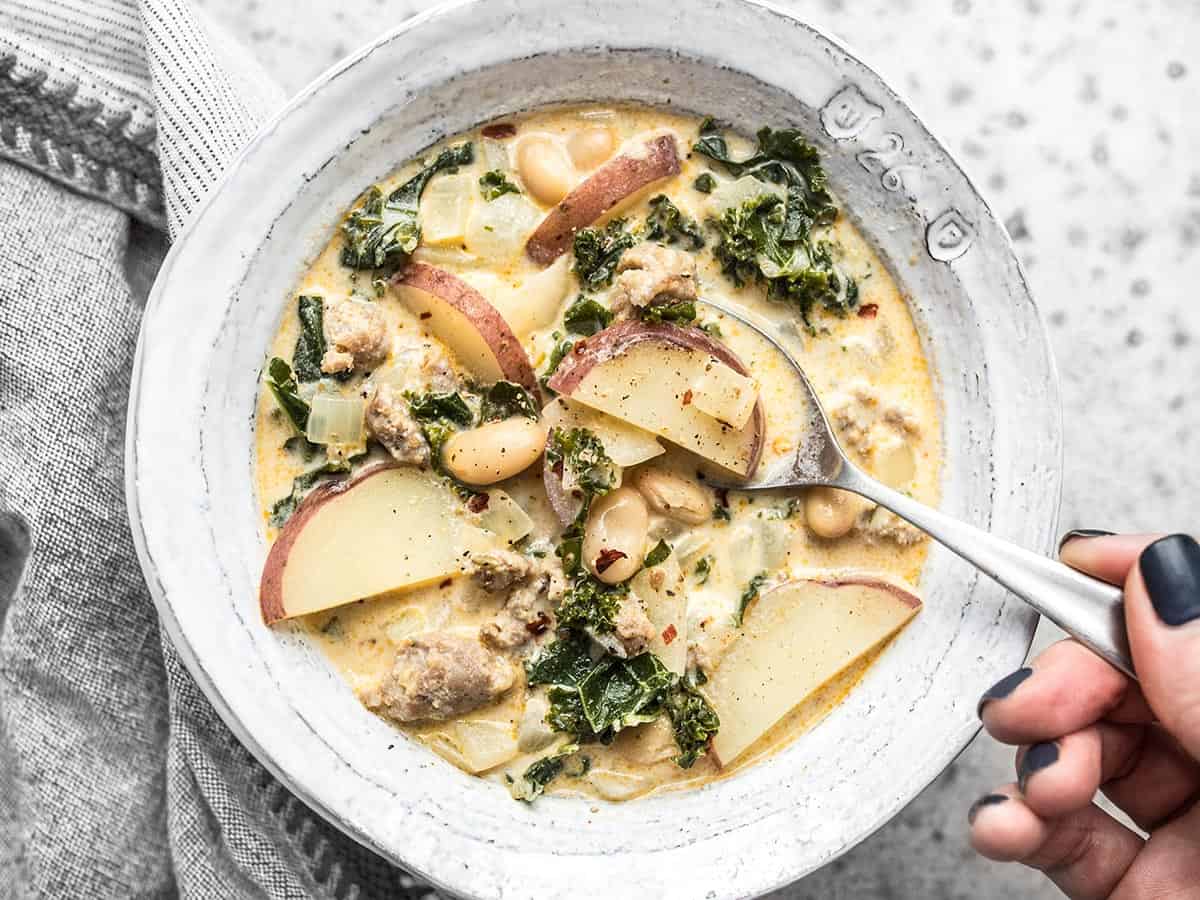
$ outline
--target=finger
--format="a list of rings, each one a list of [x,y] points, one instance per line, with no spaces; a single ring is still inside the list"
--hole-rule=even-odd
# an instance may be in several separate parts
[[[1026,803],[1041,818],[1054,818],[1089,806],[1102,783],[1125,772],[1125,767],[1136,761],[1142,742],[1144,727],[1099,723],[1051,742],[1043,742],[1019,749],[1016,760],[1018,783]]]
[[[1165,729],[1174,736],[1195,760],[1200,760],[1200,545],[1192,537],[1180,534],[1166,537],[1152,543],[1144,549],[1125,583],[1126,619],[1134,663],[1146,699]]]
[[[992,801],[972,806],[970,839],[973,847],[982,855],[998,861],[1018,861],[1045,872],[1067,896],[1079,900],[1096,900],[1107,897],[1121,880],[1144,844],[1138,836],[1092,805],[1055,819],[1042,819],[1020,797],[1016,785],[1008,785],[989,797],[1005,797],[1004,801]]]
[[[985,693],[980,706],[982,722],[992,736],[1006,743],[1023,744],[1055,739],[1080,730],[1104,717],[1127,722],[1151,721],[1152,716],[1139,691],[1123,674],[1074,641],[1066,640],[1050,646],[1039,656],[1015,686],[1006,683],[1024,669],[1002,681]]]
[[[1073,537],[1069,534],[1059,549],[1060,559],[1069,566],[1115,585],[1122,585],[1144,548],[1160,538],[1162,534],[1123,534],[1092,537]]]
[[[1115,769],[1111,774],[1106,760],[1102,791],[1143,830],[1151,831],[1195,804],[1200,795],[1200,767],[1174,739],[1157,725],[1144,728],[1141,742],[1132,756],[1121,764],[1114,759]]]

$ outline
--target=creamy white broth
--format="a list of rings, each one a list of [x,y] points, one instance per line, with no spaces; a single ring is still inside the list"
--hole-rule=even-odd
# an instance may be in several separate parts
[[[874,315],[813,313],[817,334],[806,332],[794,308],[770,301],[757,283],[735,288],[711,253],[714,237],[696,256],[699,293],[751,311],[776,326],[827,406],[870,418],[886,407],[904,409],[903,439],[911,453],[911,476],[897,486],[926,503],[937,503],[941,454],[937,399],[915,326],[894,278],[843,214],[832,228],[837,265],[859,285],[858,310],[873,310]],[[687,602],[688,639],[693,659],[715,661],[739,633],[732,621],[753,571],[738,551],[749,541],[766,542],[783,561],[769,573],[825,576],[866,573],[916,587],[926,555],[926,542],[881,512],[861,511],[862,526],[832,541],[814,535],[801,510],[785,518],[789,495],[729,493],[729,519],[688,526],[653,514],[648,547],[662,537],[679,549]],[[468,578],[447,578],[443,582],[341,606],[299,619],[359,697],[374,692],[392,665],[398,646],[412,635],[445,630],[473,634],[495,617],[497,600],[480,595]],[[666,721],[624,729],[610,745],[589,743],[580,751],[590,759],[590,771],[581,777],[559,776],[548,792],[618,800],[702,783],[735,772],[795,738],[825,715],[854,685],[882,650],[875,648],[810,695],[747,750],[721,769],[709,753],[688,769],[677,767]],[[451,138],[422,156],[430,160],[442,146],[472,140],[477,159],[454,176],[471,190],[497,160],[497,146],[507,146],[511,161],[514,146],[536,134],[564,146],[576,133],[599,125],[612,130],[617,153],[636,151],[652,135],[674,134],[681,156],[680,174],[656,183],[602,218],[645,219],[650,198],[664,193],[686,214],[702,224],[711,213],[710,197],[692,187],[698,174],[710,172],[721,185],[732,180],[707,158],[687,152],[695,140],[700,120],[635,106],[546,109],[502,120],[516,127],[516,138],[489,143],[477,131]],[[543,373],[562,331],[561,312],[580,292],[575,275],[564,271],[561,301],[539,318],[522,309],[522,291],[546,272],[521,252],[499,264],[476,257],[457,241],[418,247],[412,257],[451,272],[486,296],[513,325],[537,374]],[[803,427],[801,392],[784,361],[743,325],[700,303],[701,320],[720,327],[720,341],[739,356],[756,381],[767,421],[763,465],[794,452]],[[374,286],[371,272],[349,269],[339,261],[343,240],[337,232],[298,283],[267,355],[290,359],[299,331],[295,299],[302,294],[361,298],[383,312],[390,332],[441,347],[393,289]],[[426,721],[396,725],[453,763],[470,771],[488,756],[464,757],[463,744],[480,745],[479,734],[515,734],[525,713],[527,691],[520,665],[514,665],[515,682],[499,700],[449,721]],[[261,391],[257,421],[257,481],[265,528],[273,540],[270,510],[312,464],[282,446],[295,433],[268,390]],[[534,529],[521,545],[547,551],[550,558],[562,529],[546,498],[539,464],[501,486],[533,519]],[[477,773],[506,785],[548,751],[544,748],[510,757]],[[707,467],[692,454],[661,441],[667,450],[651,464],[692,478]],[[404,182],[420,168],[413,161],[380,184],[385,194]],[[328,389],[362,395],[372,386],[357,375]],[[555,638],[551,630],[509,655],[516,662]],[[729,135],[730,150],[739,159],[753,150],[754,142]],[[695,563],[710,555],[715,560],[706,584],[698,584]],[[879,470],[878,449],[862,453],[850,448],[867,470]],[[573,168],[568,174],[574,187],[595,169]],[[864,391],[877,403],[865,412],[853,396]],[[551,207],[536,203],[532,227]],[[385,453],[369,442],[370,459],[386,459]],[[611,289],[595,293],[603,303],[611,297]]]

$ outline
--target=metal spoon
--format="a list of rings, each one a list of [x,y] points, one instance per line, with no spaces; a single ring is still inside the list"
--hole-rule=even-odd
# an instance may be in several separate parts
[[[1125,625],[1122,590],[990,534],[922,504],[871,477],[850,460],[839,443],[804,371],[784,346],[749,315],[706,298],[702,301],[755,331],[771,344],[792,367],[804,388],[809,405],[808,430],[795,457],[759,474],[753,481],[719,485],[733,490],[748,491],[815,486],[827,486],[856,493],[900,516],[985,573],[1125,674],[1135,678]]]

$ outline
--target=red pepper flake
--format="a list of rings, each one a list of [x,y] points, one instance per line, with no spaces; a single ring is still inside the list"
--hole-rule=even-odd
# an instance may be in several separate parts
[[[662,633],[662,638],[665,645],[670,645],[677,636],[677,630],[674,624],[670,624]]]
[[[690,405],[693,399],[693,392],[690,388],[685,391],[682,397],[682,405],[686,406]]]
[[[418,316],[422,320],[426,320],[432,317],[432,312],[423,312]]]
[[[452,583],[452,578],[446,578],[438,585],[439,589],[445,589],[449,587]]]
[[[868,319],[872,319],[876,317],[878,312],[878,304],[865,304],[859,308],[857,315],[861,318]]]
[[[481,129],[481,134],[485,137],[498,140],[510,138],[516,135],[517,131],[516,126],[510,123],[497,123],[486,126]]]
[[[600,553],[596,561],[595,566],[597,573],[603,573],[616,562],[621,559],[628,558],[626,553],[612,548],[604,548]]]
[[[467,503],[468,509],[474,513],[480,513],[488,508],[490,497],[488,493],[483,492],[473,494]]]
[[[551,621],[548,615],[543,611],[539,611],[537,617],[534,621],[527,623],[525,627],[528,632],[536,636],[544,633],[549,629]]]

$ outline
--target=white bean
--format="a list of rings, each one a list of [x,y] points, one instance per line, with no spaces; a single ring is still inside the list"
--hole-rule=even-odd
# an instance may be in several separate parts
[[[621,487],[605,495],[593,503],[585,526],[582,548],[583,561],[589,570],[601,581],[608,584],[616,584],[633,576],[642,565],[648,533],[649,514],[645,501],[637,491],[628,487]]]
[[[850,493],[826,487],[813,487],[808,490],[804,505],[806,520],[809,528],[819,537],[830,539],[842,537],[853,528],[862,506],[858,497]]]
[[[542,423],[521,417],[514,417],[456,433],[445,444],[442,451],[443,464],[449,473],[464,483],[475,486],[484,486],[500,482],[519,474],[539,458],[544,450],[547,434]]]
[[[606,127],[594,126],[575,132],[569,139],[567,143],[568,152],[576,166],[584,170],[594,168],[612,156],[616,141],[612,130]]]
[[[712,518],[713,502],[703,487],[693,480],[673,472],[655,468],[642,468],[637,471],[634,478],[634,484],[652,509],[660,514],[689,525],[700,525]]]
[[[535,199],[545,205],[553,205],[562,200],[571,189],[573,179],[569,161],[557,143],[547,136],[535,135],[522,140],[517,149],[517,170],[526,189]]]

